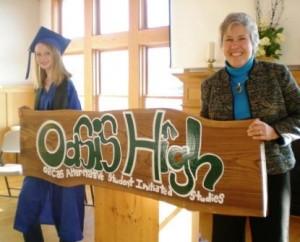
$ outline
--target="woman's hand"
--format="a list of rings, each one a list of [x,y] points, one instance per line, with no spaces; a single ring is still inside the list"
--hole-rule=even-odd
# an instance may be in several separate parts
[[[255,119],[249,126],[247,130],[247,132],[248,136],[249,136],[256,140],[274,140],[280,137],[279,136],[275,131],[274,128],[265,123],[258,119]]]
[[[18,113],[20,119],[22,116],[22,110],[25,109],[32,109],[28,106],[26,105],[24,105],[18,108]]]

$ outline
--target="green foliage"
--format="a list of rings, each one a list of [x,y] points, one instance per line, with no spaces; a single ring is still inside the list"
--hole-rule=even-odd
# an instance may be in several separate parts
[[[281,44],[285,41],[285,37],[283,33],[284,29],[281,27],[277,28],[269,27],[259,27],[259,33],[260,41],[259,48],[256,55],[257,57],[262,56],[270,57],[272,58],[279,59],[282,54],[281,51]]]

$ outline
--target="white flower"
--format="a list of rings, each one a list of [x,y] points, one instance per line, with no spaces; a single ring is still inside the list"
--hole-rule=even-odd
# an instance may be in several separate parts
[[[257,57],[262,56],[264,56],[266,53],[263,46],[259,46],[258,51],[257,49],[256,55]]]
[[[281,44],[281,43],[285,42],[286,38],[284,34],[282,33],[278,33],[276,36],[275,42],[279,44]]]
[[[263,20],[258,23],[258,27],[260,30],[264,30],[268,28],[269,28],[270,25],[269,21]]]
[[[275,53],[277,55],[279,55],[281,53],[280,50],[276,50]]]
[[[281,51],[281,45],[286,39],[284,33],[283,35],[284,28],[279,26],[279,22],[284,9],[284,4],[285,0],[270,0],[271,5],[268,11],[269,11],[268,18],[264,18],[263,10],[265,10],[263,4],[263,0],[255,0],[256,19],[258,28],[260,41],[258,50],[255,56],[264,56],[276,59],[279,59],[282,54]]]
[[[271,42],[269,38],[267,37],[263,37],[265,38],[260,39],[260,43],[259,44],[263,46],[267,46],[271,45]]]

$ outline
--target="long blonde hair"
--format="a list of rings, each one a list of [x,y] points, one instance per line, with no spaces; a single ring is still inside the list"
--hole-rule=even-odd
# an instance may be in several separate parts
[[[46,71],[39,66],[35,57],[35,86],[36,88],[40,88],[44,86],[45,84],[46,79],[48,78],[57,86],[61,84],[64,79],[68,79],[73,75],[68,71],[67,71],[63,63],[61,54],[59,50],[55,47],[53,45],[46,43],[42,43],[44,44],[48,47],[51,54],[52,61],[52,65],[50,70],[48,72],[48,76],[46,72]]]

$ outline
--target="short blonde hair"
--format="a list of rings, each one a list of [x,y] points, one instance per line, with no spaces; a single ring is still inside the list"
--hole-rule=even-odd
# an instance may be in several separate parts
[[[232,27],[234,25],[240,25],[244,26],[247,30],[249,34],[253,49],[254,54],[255,54],[258,48],[259,40],[260,42],[258,28],[256,22],[254,22],[250,16],[246,14],[241,12],[236,12],[238,13],[232,13],[228,14],[221,24],[220,27],[220,42],[222,47],[223,42],[223,38],[226,31]]]

